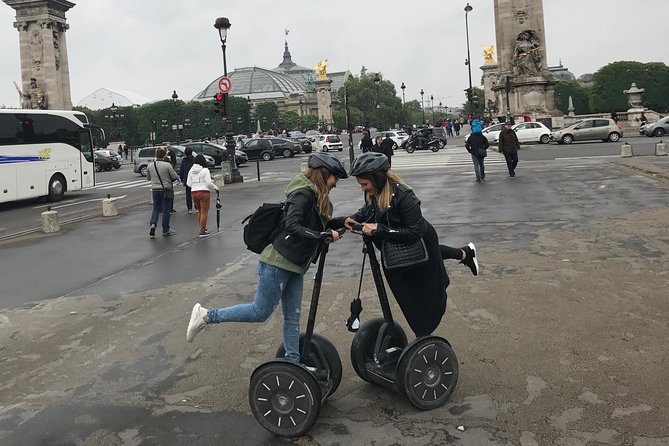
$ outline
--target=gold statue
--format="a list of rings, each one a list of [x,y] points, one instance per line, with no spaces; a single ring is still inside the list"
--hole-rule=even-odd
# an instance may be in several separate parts
[[[494,59],[495,47],[491,45],[492,46],[486,46],[482,47],[483,51],[484,61],[485,65],[493,65],[497,62]]]
[[[327,59],[319,61],[319,62],[314,68],[314,69],[317,74],[317,79],[322,80],[327,79],[326,69],[327,67]]]

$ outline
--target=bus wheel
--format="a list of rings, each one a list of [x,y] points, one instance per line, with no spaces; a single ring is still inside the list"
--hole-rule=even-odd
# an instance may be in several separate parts
[[[51,178],[49,182],[49,191],[48,197],[50,201],[58,201],[62,199],[65,191],[66,185],[64,177],[60,174],[54,174]]]

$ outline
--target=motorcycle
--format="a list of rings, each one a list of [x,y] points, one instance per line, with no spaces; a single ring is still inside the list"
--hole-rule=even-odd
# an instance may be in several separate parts
[[[442,140],[435,138],[430,139],[425,143],[424,139],[419,138],[419,134],[415,132],[407,139],[401,144],[400,148],[404,149],[408,153],[412,153],[416,150],[430,150],[434,152],[437,152],[446,145]]]

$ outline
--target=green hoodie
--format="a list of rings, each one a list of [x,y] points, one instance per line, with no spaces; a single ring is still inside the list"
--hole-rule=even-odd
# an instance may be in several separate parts
[[[282,269],[300,274],[305,274],[309,267],[303,268],[288,260],[284,257],[274,248],[271,242],[262,252],[260,256],[260,261],[269,265],[275,266]],[[317,187],[303,174],[299,172],[287,186],[284,192],[287,198],[290,194],[299,189],[310,189],[316,193],[317,193]]]

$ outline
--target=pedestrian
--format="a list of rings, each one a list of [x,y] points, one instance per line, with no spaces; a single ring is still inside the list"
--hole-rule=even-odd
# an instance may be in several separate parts
[[[124,144],[123,150],[126,161],[128,158],[129,149],[127,144]]]
[[[639,118],[641,127],[647,123],[647,119],[644,112],[641,112],[640,118]]]
[[[618,122],[618,116],[617,112],[614,111],[613,113],[612,111],[610,116],[612,120],[616,123]]]
[[[170,211],[173,205],[174,195],[173,182],[179,178],[170,163],[165,160],[166,152],[164,148],[158,148],[155,154],[156,160],[147,166],[147,180],[151,181],[152,196],[153,204],[150,222],[150,237],[154,238],[156,228],[160,214],[162,213],[162,230],[164,237],[176,235],[176,232],[170,228]]]
[[[394,154],[394,150],[393,147],[397,145],[396,144],[394,140],[390,137],[389,133],[384,140],[383,138],[382,144],[381,142],[382,152],[388,157],[389,163],[389,169],[391,168],[392,162],[392,158]]]
[[[504,154],[506,161],[510,178],[511,177],[515,177],[515,169],[518,163],[518,155],[517,153],[520,148],[520,144],[516,134],[512,129],[512,125],[510,121],[506,121],[503,129],[500,133],[498,138],[499,140],[499,152]]]
[[[206,325],[225,322],[262,322],[268,319],[280,301],[283,312],[283,339],[286,359],[299,362],[299,324],[303,287],[303,277],[311,264],[317,258],[321,241],[326,235],[336,241],[340,237],[337,231],[328,229],[326,224],[331,218],[333,209],[329,194],[332,188],[336,187],[337,181],[348,176],[346,171],[338,158],[330,153],[314,152],[309,156],[305,172],[297,174],[285,190],[286,200],[281,224],[272,242],[261,253],[257,269],[259,280],[253,303],[237,305],[225,308],[204,308],[198,303],[193,307],[186,335],[187,342],[191,342]]]
[[[182,159],[181,164],[179,170],[179,177],[182,183],[185,185],[186,193],[185,192],[186,197],[187,213],[192,215],[193,211],[192,189],[187,183],[188,175],[190,170],[193,165],[194,159],[193,154],[192,156],[193,151],[191,147],[186,147],[185,151],[185,155]],[[197,213],[197,207],[196,210]]]
[[[466,146],[467,151],[470,153],[473,161],[476,178],[476,183],[485,180],[485,174],[484,159],[487,155],[487,148],[489,147],[489,143],[486,137],[482,133],[482,127],[481,122],[477,119],[472,120],[471,128],[472,132],[467,141]]]
[[[365,131],[364,133],[363,131],[363,138],[362,138],[360,146],[363,153],[365,153],[372,150],[374,143],[371,138],[369,132]]]
[[[455,120],[453,123],[453,130],[455,131],[455,135],[456,137],[459,136],[460,131],[461,127],[460,124],[458,120]]]
[[[192,199],[195,203],[195,205],[199,212],[198,218],[199,226],[199,236],[201,239],[210,235],[207,229],[208,214],[211,198],[210,190],[219,191],[218,186],[212,181],[209,169],[206,166],[206,160],[202,154],[198,154],[194,159],[193,164],[187,175],[186,185],[191,188]]]
[[[124,145],[120,144],[117,149],[117,153],[121,156],[123,156],[123,146]]]
[[[177,158],[176,153],[170,143],[169,145],[169,142],[166,146],[166,150],[167,160],[172,166],[172,167],[176,172],[177,164]],[[174,208],[173,205],[174,201],[172,201],[172,207],[170,210],[171,213],[174,214],[177,212]]]
[[[459,260],[468,267],[474,275],[478,275],[479,269],[474,243],[470,243],[462,248],[454,248],[440,244],[435,228],[423,217],[419,200],[412,189],[396,174],[389,170],[387,160],[376,153],[368,153],[357,156],[351,167],[351,176],[355,176],[364,193],[365,205],[354,214],[344,219],[344,224],[347,229],[352,229],[353,225],[362,223],[362,233],[372,237],[373,244],[382,251],[382,268],[388,284],[413,332],[418,337],[430,335],[438,326],[445,311],[447,299],[446,289],[450,281],[443,262],[446,258]],[[388,268],[383,258],[383,244],[393,242],[410,243],[418,241],[422,239],[429,258],[422,264],[395,268]]]

